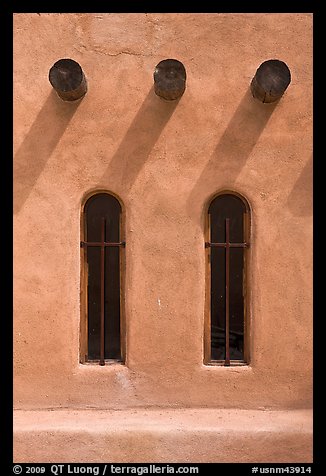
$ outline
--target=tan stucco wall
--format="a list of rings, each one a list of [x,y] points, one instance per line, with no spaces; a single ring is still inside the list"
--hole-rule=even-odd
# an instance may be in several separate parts
[[[81,407],[121,408],[165,405],[170,406],[261,408],[306,408],[312,401],[312,14],[15,14],[14,21],[14,309],[15,404],[16,408]],[[204,208],[216,191],[233,190],[246,197],[252,209],[251,286],[251,366],[232,368],[206,367],[202,364],[205,291]],[[79,364],[80,285],[80,215],[85,196],[98,189],[114,192],[124,202],[126,223],[126,287],[127,365],[93,366]],[[275,105],[262,104],[251,97],[248,87],[260,63],[273,57],[285,61],[292,72],[292,82],[280,102]],[[48,71],[55,61],[68,56],[81,64],[88,81],[88,93],[78,103],[61,102],[48,81]],[[153,72],[158,61],[173,57],[183,62],[187,71],[187,88],[179,102],[167,103],[153,93]]]

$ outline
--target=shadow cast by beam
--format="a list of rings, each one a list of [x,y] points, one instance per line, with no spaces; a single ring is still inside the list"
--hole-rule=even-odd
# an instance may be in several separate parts
[[[108,181],[112,182],[126,190],[130,189],[151,152],[161,133],[177,106],[179,100],[170,101],[166,101],[158,97],[155,93],[152,87],[139,110],[133,120],[127,132],[117,150],[114,154],[105,172],[102,176],[98,184],[100,186],[105,186]]]
[[[13,169],[14,189],[15,193],[14,204],[14,214],[18,213],[23,206],[56,146],[65,131],[66,127],[76,111],[81,101],[69,102],[65,102],[59,98],[54,90],[52,89],[42,108],[38,114],[31,127],[14,157]]]
[[[313,183],[313,165],[312,154],[309,159],[305,165],[296,181],[290,194],[287,201],[287,205],[293,216],[299,216],[305,217],[312,216],[313,210],[313,193],[312,189]]]
[[[232,186],[234,182],[244,166],[275,108],[278,103],[263,104],[253,98],[249,87],[248,88],[213,153],[210,159],[203,170],[195,186],[192,190],[187,201],[187,210],[190,216],[197,215],[202,207],[202,203],[206,196],[207,191],[215,192],[218,183],[221,183],[221,177],[228,186]]]

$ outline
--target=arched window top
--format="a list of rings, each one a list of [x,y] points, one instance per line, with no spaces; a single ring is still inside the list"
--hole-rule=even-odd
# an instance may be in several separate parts
[[[248,212],[249,210],[249,205],[246,199],[238,194],[233,192],[227,191],[229,192],[221,192],[213,197],[211,201],[210,200],[209,211],[212,207],[212,210],[216,205],[218,203],[230,204],[231,207],[242,207],[242,208],[244,212]]]
[[[121,210],[121,205],[120,201],[117,197],[112,194],[108,192],[97,192],[90,196],[86,201],[84,207],[85,212],[89,206],[94,206],[94,203],[102,204],[106,204],[110,202],[116,206]]]
[[[118,199],[109,193],[98,193],[92,196],[85,202],[84,211],[87,225],[86,230],[86,237],[87,241],[101,241],[101,221],[105,218],[105,234],[107,241],[119,241],[119,235],[120,231],[118,226],[122,208]]]
[[[230,219],[229,228],[230,226],[230,237],[229,235],[230,242],[239,242],[243,240],[244,226],[243,218],[245,213],[249,211],[248,203],[238,195],[227,192],[228,193],[222,193],[213,198],[209,206],[208,212],[210,216],[211,232],[211,241],[218,242],[225,242],[226,238],[225,233],[226,233],[225,220]]]

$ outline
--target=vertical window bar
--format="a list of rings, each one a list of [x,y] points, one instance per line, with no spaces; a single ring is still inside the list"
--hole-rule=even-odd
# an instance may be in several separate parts
[[[105,320],[104,322],[105,316],[105,308],[104,310],[105,302],[105,287],[104,283],[105,271],[105,219],[106,218],[102,217],[101,222],[101,276],[100,280],[101,284],[101,304],[100,327],[100,361],[99,365],[105,365]]]
[[[226,217],[225,222],[226,242],[225,257],[226,275],[225,286],[226,302],[225,331],[225,340],[226,338],[225,347],[225,366],[230,366],[230,344],[229,340],[230,328],[229,307],[230,309],[229,300],[230,273],[230,229],[229,225],[230,219]]]

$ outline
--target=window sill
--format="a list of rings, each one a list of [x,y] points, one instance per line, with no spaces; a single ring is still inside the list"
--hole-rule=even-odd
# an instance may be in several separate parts
[[[213,362],[203,363],[201,367],[202,371],[211,372],[219,372],[240,373],[244,372],[246,373],[250,372],[250,374],[253,370],[253,369],[250,363],[240,362],[239,361],[231,362],[230,366],[226,366],[225,367],[224,362],[215,361],[211,361]]]
[[[90,361],[78,362],[83,366],[92,366],[102,367],[116,365],[125,365],[125,364],[122,360],[112,359],[105,359],[105,364],[103,365],[99,365],[100,360],[94,360]]]
[[[224,361],[217,360],[213,360],[211,361],[203,364],[206,366],[214,366],[231,367],[248,366],[249,364],[243,361],[235,361],[237,360],[232,361],[231,359],[230,364],[231,365],[226,366]]]

